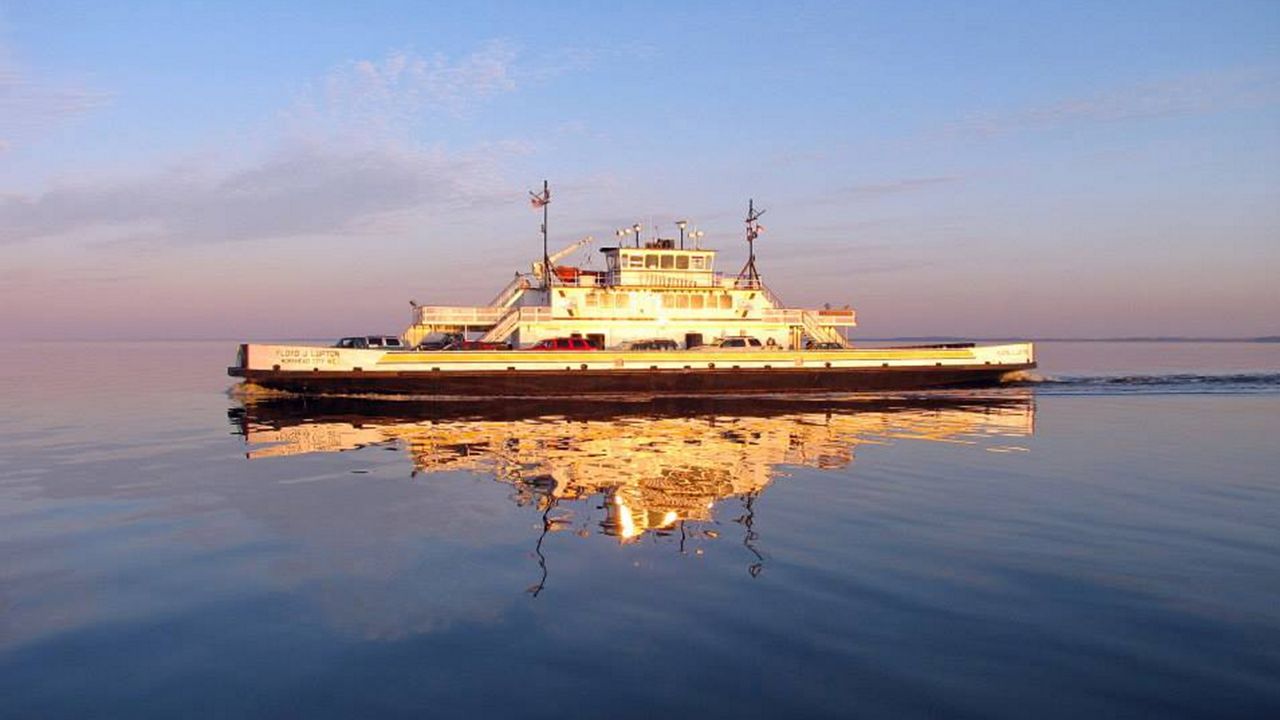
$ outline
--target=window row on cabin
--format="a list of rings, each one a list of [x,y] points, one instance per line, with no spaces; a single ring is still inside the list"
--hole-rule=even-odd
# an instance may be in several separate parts
[[[675,309],[731,309],[733,305],[732,297],[726,293],[713,294],[697,293],[660,293],[663,308]],[[620,308],[629,307],[629,293],[590,292],[585,295],[585,307]]]
[[[631,254],[623,253],[623,267],[630,269],[646,269],[705,270],[710,268],[709,257],[702,255],[692,255],[680,253],[671,254],[667,253],[641,253]]]
[[[663,308],[673,309],[712,309],[716,308],[725,309],[731,309],[733,305],[732,297],[726,293],[712,295],[697,293],[661,293]]]

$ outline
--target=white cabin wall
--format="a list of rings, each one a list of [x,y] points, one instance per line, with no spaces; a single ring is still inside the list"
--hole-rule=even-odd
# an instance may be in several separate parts
[[[706,344],[720,337],[747,335],[766,343],[771,339],[779,347],[791,347],[794,336],[790,325],[762,322],[762,311],[773,307],[773,303],[761,291],[712,285],[689,289],[633,287],[588,288],[568,286],[552,288],[549,297],[552,319],[521,324],[512,341],[521,346],[528,346],[545,339],[577,334],[602,334],[607,348],[629,341],[658,338],[672,339],[683,346],[687,334],[698,333]],[[679,307],[677,297],[703,297],[703,308]],[[541,290],[526,294],[530,306],[548,295]],[[616,304],[620,295],[626,298],[621,308]],[[592,293],[596,300],[589,305],[588,298]],[[721,299],[726,297],[728,304],[726,308]]]

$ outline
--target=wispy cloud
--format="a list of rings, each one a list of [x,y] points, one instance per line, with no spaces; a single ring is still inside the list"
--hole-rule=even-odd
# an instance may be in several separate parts
[[[1037,129],[1084,123],[1103,123],[1202,114],[1269,105],[1280,101],[1280,73],[1272,69],[1246,69],[1190,75],[1162,82],[1132,85],[1012,111],[975,113],[948,129],[956,132],[995,135],[1021,130]]]
[[[65,267],[51,272],[34,269],[30,267],[16,267],[0,270],[0,293],[15,292],[53,285],[70,285],[97,288],[128,283],[143,278],[140,273],[117,272],[113,270],[96,267]]]
[[[5,59],[3,49],[0,47],[0,154],[11,148],[16,139],[32,135],[50,127],[90,112],[106,104],[111,99],[108,94],[78,87],[64,86],[40,80]]]
[[[818,205],[866,200],[922,191],[960,182],[960,178],[952,176],[928,176],[895,179],[866,183],[861,183],[841,188],[814,198],[811,202]]]
[[[387,214],[408,210],[474,203],[496,184],[493,155],[483,150],[461,155],[414,147],[379,146],[355,148],[303,145],[276,152],[258,163],[221,174],[176,167],[129,181],[61,185],[34,197],[0,197],[0,242],[18,242],[109,227],[132,227],[133,238],[180,243],[223,242],[366,232],[367,224]]]
[[[845,196],[879,196],[904,193],[957,182],[959,178],[948,176],[937,176],[933,177],[905,178],[886,182],[861,184],[849,187],[836,193]]]
[[[501,141],[455,150],[420,142],[413,125],[424,117],[450,123],[488,96],[512,90],[515,52],[503,42],[491,42],[458,60],[396,51],[380,59],[349,62],[309,86],[281,121],[266,129],[264,147],[234,168],[206,158],[184,159],[130,178],[65,179],[39,193],[0,197],[0,244],[72,235],[86,242],[204,243],[393,232],[403,215],[483,203],[498,191],[505,159],[529,152],[521,142]],[[89,105],[68,100],[61,107],[64,112]]]
[[[287,114],[292,121],[331,129],[337,127],[361,127],[367,130],[380,130],[389,127],[401,128],[427,117],[464,115],[485,99],[516,89],[515,69],[516,49],[505,42],[495,40],[460,58],[453,59],[441,54],[426,56],[407,50],[394,51],[377,60],[363,59],[345,63],[305,89]]]

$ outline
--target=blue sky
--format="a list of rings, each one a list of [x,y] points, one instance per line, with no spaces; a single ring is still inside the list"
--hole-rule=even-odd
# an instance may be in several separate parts
[[[722,270],[742,263],[741,217],[748,196],[769,209],[759,255],[766,281],[792,304],[853,303],[867,335],[1254,335],[1280,330],[1280,3],[634,3],[81,3],[0,1],[0,329],[34,337],[225,337],[324,336],[398,329],[407,317],[407,302],[480,303],[541,251],[524,192],[548,177],[553,182],[552,235],[558,244],[639,221],[671,236],[676,217],[690,217],[722,251]]]

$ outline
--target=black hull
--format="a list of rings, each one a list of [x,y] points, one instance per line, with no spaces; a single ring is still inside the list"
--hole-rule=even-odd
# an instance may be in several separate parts
[[[672,396],[868,392],[997,385],[1006,373],[1034,368],[1033,364],[920,367],[728,369],[720,370],[631,370],[391,372],[283,371],[230,368],[229,373],[263,387],[302,394],[390,394],[447,397],[505,397],[550,398],[633,395]]]

